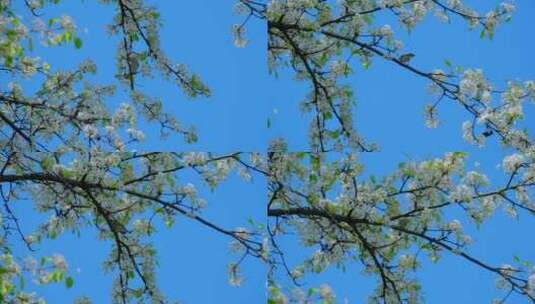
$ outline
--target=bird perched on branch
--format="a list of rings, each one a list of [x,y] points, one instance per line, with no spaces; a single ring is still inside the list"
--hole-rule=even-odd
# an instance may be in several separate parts
[[[401,63],[406,64],[416,55],[412,53],[407,53],[402,55],[398,59]]]

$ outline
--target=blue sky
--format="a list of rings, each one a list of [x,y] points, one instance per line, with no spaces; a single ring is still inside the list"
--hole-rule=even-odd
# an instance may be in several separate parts
[[[266,58],[266,27],[253,19],[248,28],[249,45],[244,50],[233,47],[230,31],[232,24],[242,21],[232,11],[233,1],[194,0],[180,3],[176,1],[154,1],[161,10],[164,25],[161,39],[164,49],[170,58],[188,65],[191,71],[199,74],[214,93],[210,99],[189,100],[175,86],[156,80],[142,82],[146,92],[165,99],[165,108],[183,122],[197,126],[200,139],[195,145],[185,145],[178,137],[163,141],[151,135],[141,148],[168,151],[202,150],[224,152],[237,150],[248,151],[264,151],[270,137],[285,136],[293,152],[306,148],[308,119],[300,114],[297,104],[304,96],[304,86],[292,80],[291,74],[283,71],[278,78],[267,75]],[[354,85],[357,101],[355,120],[362,135],[381,146],[381,152],[363,156],[367,174],[383,175],[395,169],[398,163],[408,159],[421,160],[442,155],[447,151],[468,150],[470,163],[477,161],[494,182],[505,178],[495,166],[506,153],[492,140],[485,149],[473,148],[462,141],[460,125],[468,117],[459,107],[446,103],[439,109],[443,122],[437,130],[426,129],[423,120],[423,106],[431,100],[425,90],[426,83],[389,63],[375,60],[368,71],[357,70],[357,75],[348,80]],[[509,80],[535,79],[535,42],[532,38],[532,30],[535,26],[535,2],[517,1],[518,10],[511,23],[500,27],[492,41],[480,40],[478,32],[470,32],[464,23],[455,18],[450,25],[441,24],[433,18],[429,18],[409,35],[394,27],[404,38],[406,49],[415,53],[414,64],[425,69],[441,68],[445,59],[466,67],[480,67],[497,86]],[[158,278],[164,292],[171,298],[188,303],[264,303],[265,272],[259,263],[248,263],[244,269],[246,279],[243,287],[237,289],[227,285],[226,266],[233,258],[228,252],[227,239],[186,220],[179,220],[173,229],[161,231],[154,241],[159,251],[160,263]],[[113,82],[116,39],[107,36],[102,28],[112,19],[113,8],[93,1],[64,1],[46,12],[50,16],[68,13],[74,17],[80,29],[89,29],[81,36],[85,45],[78,52],[69,47],[38,51],[39,55],[56,67],[67,68],[86,58],[94,58],[99,66],[98,82]],[[110,276],[102,273],[100,265],[110,245],[97,241],[95,231],[85,231],[81,237],[66,235],[41,247],[38,254],[64,253],[73,269],[80,268],[80,273],[75,275],[75,286],[68,291],[62,286],[48,287],[40,290],[50,303],[70,303],[75,296],[88,295],[97,303],[109,303]],[[428,265],[417,275],[423,282],[427,303],[487,303],[495,294],[493,277],[454,257],[445,257],[438,265]],[[474,234],[476,242],[471,251],[495,264],[510,263],[514,254],[535,262],[535,248],[526,233],[535,229],[535,220],[523,213],[519,221],[510,220],[500,213]],[[265,184],[260,178],[247,185],[234,177],[212,193],[203,188],[201,194],[208,198],[209,204],[206,216],[229,227],[244,226],[248,217],[265,220]],[[375,280],[359,276],[359,265],[350,265],[345,274],[331,269],[323,275],[305,280],[310,286],[324,282],[333,285],[340,299],[347,297],[351,303],[362,303]],[[30,202],[21,200],[18,212],[23,215],[28,230],[40,219],[32,213]],[[289,242],[286,246],[296,260],[302,256],[299,247]],[[272,129],[266,130],[267,116],[272,118]],[[525,124],[533,130],[535,123],[532,119]],[[123,91],[113,102],[118,102],[125,96]],[[524,303],[518,297],[509,303]]]

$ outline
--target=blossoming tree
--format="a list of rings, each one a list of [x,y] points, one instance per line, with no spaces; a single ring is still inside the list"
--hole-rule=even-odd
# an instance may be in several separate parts
[[[307,292],[297,289],[309,274],[322,272],[332,266],[343,268],[355,261],[362,265],[363,273],[377,277],[377,286],[369,298],[370,303],[418,303],[426,300],[422,296],[422,283],[415,277],[426,254],[432,262],[438,262],[441,256],[447,253],[496,276],[498,288],[504,291],[503,297],[496,299],[496,303],[503,303],[513,295],[527,302],[535,302],[535,275],[531,264],[516,256],[513,264],[496,265],[470,253],[471,237],[464,232],[463,225],[480,225],[492,216],[500,206],[514,218],[521,211],[533,216],[535,209],[532,194],[535,177],[535,149],[527,123],[523,123],[524,105],[535,97],[535,81],[512,81],[502,85],[493,85],[479,69],[462,69],[447,61],[444,67],[427,71],[413,64],[415,54],[404,48],[404,42],[395,37],[394,28],[411,32],[431,13],[445,23],[464,21],[484,39],[492,39],[497,27],[509,21],[515,9],[511,3],[500,3],[489,12],[480,12],[457,0],[385,0],[371,1],[343,0],[339,1],[287,0],[263,4],[255,1],[241,1],[241,10],[267,21],[269,66],[273,74],[290,69],[299,81],[306,82],[309,91],[300,105],[301,109],[312,117],[309,129],[309,149],[304,152],[288,152],[285,140],[273,141],[268,159],[270,171],[267,231],[270,245],[269,303],[310,302],[339,303],[328,284]],[[492,184],[482,171],[467,169],[465,152],[446,151],[443,157],[420,162],[402,162],[397,170],[379,179],[365,176],[366,163],[359,160],[362,154],[377,151],[378,145],[370,143],[357,133],[354,121],[354,87],[345,82],[360,65],[366,70],[375,60],[382,60],[428,82],[428,91],[435,100],[425,107],[426,126],[435,129],[439,123],[437,109],[445,102],[455,103],[471,117],[462,126],[464,139],[471,144],[489,149],[498,149],[494,146],[485,147],[485,139],[496,138],[507,153],[500,165],[506,177],[504,184]],[[291,265],[285,260],[289,254],[278,241],[294,233],[299,236],[300,246],[315,248],[312,254]],[[447,219],[453,208],[460,208],[467,216],[469,223]],[[397,24],[384,23],[390,16],[397,20]]]
[[[45,16],[42,11],[60,0],[0,1],[0,77],[11,81],[0,84],[0,175],[3,235],[0,239],[0,301],[7,303],[44,303],[43,299],[25,288],[24,279],[30,276],[36,284],[63,283],[70,288],[75,282],[62,255],[19,261],[10,246],[14,234],[28,249],[68,231],[78,232],[91,227],[113,246],[104,267],[116,274],[111,298],[114,303],[169,303],[155,281],[156,251],[149,241],[157,221],[171,227],[177,217],[185,217],[228,238],[239,258],[229,264],[230,284],[240,285],[240,262],[251,256],[267,266],[268,303],[337,303],[335,293],[328,284],[305,291],[298,288],[309,273],[321,273],[332,265],[343,266],[357,260],[363,267],[364,273],[377,277],[377,287],[369,296],[370,303],[419,303],[425,301],[416,275],[424,256],[436,263],[447,253],[494,275],[505,295],[496,302],[503,303],[512,295],[535,303],[535,276],[530,264],[520,258],[497,266],[468,251],[473,239],[463,230],[466,225],[481,225],[501,207],[514,217],[520,212],[535,214],[532,191],[535,180],[535,145],[523,123],[525,102],[535,98],[535,83],[515,81],[495,87],[479,69],[461,69],[448,62],[443,68],[426,71],[412,63],[416,54],[406,51],[393,29],[413,30],[429,13],[446,22],[464,20],[471,29],[478,29],[482,38],[493,38],[496,27],[510,20],[516,7],[505,2],[488,12],[478,12],[459,0],[306,0],[236,1],[235,10],[246,18],[232,28],[237,48],[247,46],[247,22],[267,23],[269,67],[273,73],[290,69],[297,79],[307,83],[309,90],[300,106],[311,117],[308,150],[290,152],[284,139],[273,140],[268,151],[226,153],[136,151],[135,145],[146,137],[140,119],[158,127],[163,137],[178,133],[188,143],[198,140],[194,129],[182,126],[178,119],[164,111],[164,104],[138,83],[153,75],[175,83],[182,93],[192,98],[211,95],[208,87],[183,64],[178,64],[166,55],[159,42],[160,13],[144,0],[101,1],[116,13],[108,31],[117,38],[115,84],[107,85],[88,80],[98,67],[90,60],[69,71],[59,71],[31,53],[36,42],[51,48],[64,45],[84,48],[74,20],[67,16]],[[360,65],[367,69],[374,60],[383,60],[428,82],[434,102],[425,107],[426,125],[432,129],[439,125],[437,110],[446,100],[456,104],[472,118],[462,125],[465,141],[484,148],[486,138],[496,138],[508,154],[500,165],[507,177],[505,184],[492,184],[481,170],[466,169],[466,152],[444,151],[443,158],[401,163],[397,170],[379,179],[365,177],[361,155],[375,152],[381,146],[369,142],[357,133],[353,117],[354,88],[343,81]],[[254,223],[248,228],[227,228],[203,216],[205,202],[198,194],[197,185],[182,179],[184,172],[198,175],[205,185],[215,189],[234,170],[247,180],[253,174],[267,177],[269,197],[261,203],[267,207],[268,225]],[[25,234],[20,228],[21,219],[12,212],[12,203],[28,195],[40,213],[51,214],[35,233]],[[295,266],[290,264],[280,238],[296,233],[302,246],[315,249]],[[113,109],[109,101],[119,87],[129,92],[129,99]],[[461,209],[472,222],[444,219],[452,207]],[[387,13],[395,17],[398,24],[385,24],[376,17]]]
[[[197,175],[207,187],[214,188],[236,169],[245,180],[250,179],[251,168],[262,168],[264,162],[258,153],[241,153],[215,154],[204,152],[174,152],[136,151],[135,144],[143,141],[146,135],[140,128],[140,120],[158,130],[162,137],[177,135],[189,143],[197,140],[195,129],[185,127],[173,116],[165,112],[161,101],[139,88],[138,81],[159,74],[159,78],[176,83],[180,91],[188,97],[209,96],[210,92],[197,75],[190,73],[185,65],[174,63],[160,47],[159,36],[160,17],[157,9],[142,1],[123,0],[102,2],[116,13],[107,30],[117,38],[115,83],[107,85],[88,79],[98,68],[92,61],[84,61],[72,70],[57,69],[35,55],[34,48],[73,46],[73,50],[83,48],[83,41],[74,20],[67,15],[47,16],[46,9],[60,1],[2,1],[0,5],[0,123],[1,168],[0,178],[2,202],[1,220],[3,233],[0,242],[0,303],[45,303],[43,299],[28,289],[27,279],[36,284],[64,283],[68,289],[75,283],[64,257],[59,254],[37,260],[32,256],[22,260],[13,252],[12,242],[19,239],[31,252],[47,239],[54,239],[66,232],[86,231],[91,227],[97,231],[100,238],[113,246],[103,267],[116,275],[112,293],[112,303],[150,302],[155,303],[168,303],[155,282],[156,251],[150,240],[159,222],[170,228],[178,217],[186,217],[228,238],[240,259],[228,266],[231,284],[240,285],[239,266],[246,256],[252,256],[261,260],[266,258],[266,249],[254,227],[246,229],[224,227],[201,216],[206,203],[198,194],[198,185],[182,179],[183,175]],[[27,233],[20,227],[26,219],[13,212],[12,204],[30,196],[35,209],[49,217],[34,233]],[[114,107],[112,99],[120,88],[128,92],[127,100]],[[90,299],[80,298],[79,303],[86,303]]]

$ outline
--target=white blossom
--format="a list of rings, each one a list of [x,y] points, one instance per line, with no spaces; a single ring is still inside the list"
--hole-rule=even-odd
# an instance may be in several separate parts
[[[321,286],[320,284],[319,293],[321,298],[324,299],[331,299],[334,297],[332,289],[329,285],[323,284]]]
[[[75,26],[73,21],[71,17],[67,15],[62,15],[61,18],[60,23],[62,28],[65,30],[71,31],[75,29]]]
[[[459,232],[462,228],[460,221],[455,219],[448,223],[448,228],[453,231],[455,232]]]
[[[93,139],[97,137],[99,133],[97,128],[93,125],[89,124],[85,125],[84,125],[82,129],[86,137],[90,139]]]
[[[182,186],[181,191],[186,196],[194,198],[197,194],[197,190],[195,186],[191,183],[187,183],[186,185]]]
[[[514,12],[516,8],[513,4],[504,2],[500,4],[501,8],[505,11],[505,13],[511,14],[510,13]]]
[[[416,260],[414,255],[401,255],[399,259],[399,267],[403,269],[412,269],[416,267]]]
[[[535,272],[531,274],[528,279],[528,288],[532,290],[535,290]]]
[[[525,157],[521,154],[516,153],[511,155],[504,157],[502,164],[503,170],[507,173],[511,173],[518,169],[518,167],[522,165],[525,161]]]
[[[133,228],[135,232],[142,234],[147,234],[151,232],[152,228],[149,222],[149,221],[142,219],[138,219],[133,222]]]
[[[141,131],[134,128],[128,128],[127,130],[127,134],[133,139],[139,141],[143,141],[145,137],[145,134]]]
[[[67,264],[63,255],[59,254],[54,254],[52,257],[52,262],[55,268],[62,270],[66,270],[68,268]]]

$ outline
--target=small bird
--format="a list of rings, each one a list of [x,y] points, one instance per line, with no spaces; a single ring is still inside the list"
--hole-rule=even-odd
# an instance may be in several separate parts
[[[481,134],[486,137],[490,137],[493,133],[494,132],[490,129],[488,129]]]
[[[401,63],[406,64],[416,55],[412,53],[407,53],[402,55],[398,59]]]

